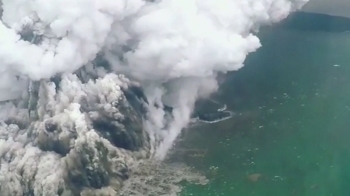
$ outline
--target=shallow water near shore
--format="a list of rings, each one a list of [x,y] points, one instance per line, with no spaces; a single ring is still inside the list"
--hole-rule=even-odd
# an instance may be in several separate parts
[[[302,20],[287,20],[288,25],[280,25],[262,29],[259,34],[263,47],[248,57],[243,68],[237,72],[229,73],[219,91],[215,96],[215,100],[227,105],[227,109],[233,111],[237,114],[231,119],[212,124],[202,123],[185,130],[178,143],[172,159],[183,162],[206,174],[210,181],[208,185],[203,186],[187,185],[181,195],[208,196],[220,195],[227,196],[268,196],[273,195],[280,196],[345,196],[350,195],[350,189],[348,185],[350,180],[350,34],[343,29],[336,31],[324,26],[310,29],[300,28]]]

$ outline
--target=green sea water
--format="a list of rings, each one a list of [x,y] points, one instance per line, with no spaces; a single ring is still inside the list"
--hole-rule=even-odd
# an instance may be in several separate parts
[[[350,196],[350,33],[345,32],[344,26],[338,30],[336,25],[325,25],[318,21],[308,26],[303,19],[292,18],[279,25],[264,28],[258,34],[263,46],[256,52],[249,55],[243,68],[237,72],[229,73],[226,78],[215,98],[221,102],[227,104],[228,108],[238,114],[229,120],[214,124],[204,124],[192,127],[186,130],[177,146],[178,150],[174,157],[179,161],[184,162],[205,174],[210,180],[209,184],[204,186],[186,185],[182,196],[291,196]],[[317,17],[313,16],[312,20],[317,21]]]

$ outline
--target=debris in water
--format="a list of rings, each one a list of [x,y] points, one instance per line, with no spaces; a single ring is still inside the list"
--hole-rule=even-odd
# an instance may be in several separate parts
[[[252,182],[257,182],[262,176],[262,174],[258,173],[254,173],[256,174],[252,174],[248,176],[248,179]]]

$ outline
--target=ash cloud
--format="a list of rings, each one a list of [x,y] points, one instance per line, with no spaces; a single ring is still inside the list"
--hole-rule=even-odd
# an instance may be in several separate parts
[[[2,112],[13,111],[12,115],[7,115],[0,128],[0,155],[1,159],[0,176],[0,192],[4,195],[62,195],[65,191],[75,195],[91,189],[100,189],[104,187],[108,187],[115,192],[117,188],[121,186],[120,182],[128,178],[129,166],[136,160],[148,157],[149,145],[146,133],[143,129],[139,111],[130,105],[123,92],[127,90],[129,82],[125,77],[112,74],[108,74],[101,78],[84,83],[75,75],[65,73],[62,77],[57,91],[54,81],[41,81],[38,85],[38,103],[35,112],[30,112],[26,109],[21,109],[19,105],[8,104],[2,108]]]
[[[259,39],[253,34],[262,25],[267,25],[282,20],[290,13],[302,7],[308,0],[159,0],[153,1],[133,0],[0,0],[0,121],[0,195],[115,195],[129,175],[130,165],[140,159],[150,159],[163,160],[180,132],[188,125],[196,100],[207,97],[218,89],[217,74],[240,70],[248,54],[257,50],[261,45]],[[166,111],[166,107],[172,107],[171,113]]]

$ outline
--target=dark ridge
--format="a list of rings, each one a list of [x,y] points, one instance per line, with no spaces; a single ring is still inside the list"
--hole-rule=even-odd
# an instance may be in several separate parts
[[[173,109],[174,108],[166,105],[163,106],[164,111],[169,112],[167,113],[172,113]]]
[[[29,96],[28,107],[29,111],[35,111],[37,107],[39,96],[40,81],[31,81],[30,83],[29,90],[30,98]]]
[[[38,140],[38,146],[41,150],[46,151],[52,151],[62,156],[64,156],[68,154],[70,150],[70,146],[67,142],[66,140],[60,140],[58,137],[59,133],[62,131],[60,127],[53,121],[52,120],[48,120],[44,123],[45,129],[45,133],[43,133],[42,138],[43,139]],[[71,133],[71,137],[76,139],[77,135],[73,133]]]
[[[63,146],[61,142],[55,141],[53,142],[52,142],[48,149],[45,151],[52,151],[64,157],[65,156],[70,152],[70,150],[69,146],[64,145]]]
[[[117,121],[113,118],[102,112],[99,113],[99,117],[92,122],[93,128],[98,131],[101,136],[107,139],[114,145],[119,148],[122,148],[128,150],[135,151],[142,147],[143,143],[142,133],[142,129],[140,124],[130,117],[131,114],[126,112],[120,111],[124,115],[124,119]]]
[[[126,132],[119,127],[113,124],[114,120],[114,119],[107,117],[109,116],[105,116],[103,117],[99,117],[99,119],[94,121],[93,122],[93,127],[94,129],[99,131],[99,132],[102,136],[110,141],[114,145],[119,148],[121,148],[129,150],[136,150],[133,145],[133,141]]]
[[[62,79],[60,74],[56,74],[56,75],[50,78],[50,82],[51,80],[55,85],[56,93],[59,89],[60,85],[60,83]]]
[[[98,53],[96,57],[93,61],[93,64],[96,66],[102,67],[109,72],[112,72],[113,71],[110,64],[103,56],[104,55],[99,54]]]
[[[67,181],[73,193],[79,196],[79,192],[85,187],[91,187],[97,189],[104,187],[109,185],[110,179],[109,172],[108,157],[107,158],[108,150],[101,144],[96,143],[96,148],[100,151],[98,159],[101,160],[101,164],[97,168],[94,166],[95,162],[94,161],[95,155],[87,144],[83,145],[83,147],[81,151],[82,155],[77,158],[72,168],[70,168],[71,172],[68,172]]]
[[[339,32],[350,31],[350,18],[343,17],[337,16],[332,16],[324,14],[310,13],[300,12],[296,12],[292,14],[291,14],[284,20],[280,23],[275,26],[279,27],[306,31],[316,31],[335,32]]]
[[[166,105],[163,105],[163,110],[167,113],[171,114],[174,108],[170,106]],[[160,107],[156,102],[154,106],[157,108],[161,108]]]
[[[51,121],[46,121],[45,124],[45,130],[48,132],[55,132],[53,131],[57,130],[58,127],[57,124]]]
[[[112,103],[112,105],[118,109],[124,116],[122,119],[115,119],[113,115],[99,110],[99,108],[96,104],[97,100],[93,97],[83,97],[80,101],[81,106],[80,111],[85,112],[96,111],[100,116],[96,119],[92,120],[92,126],[101,136],[109,140],[114,146],[128,150],[135,151],[139,149],[143,146],[143,141],[142,118],[146,113],[147,111],[144,105],[148,103],[147,99],[141,87],[131,85],[127,88],[122,89],[126,99],[122,101],[115,101],[116,104]],[[50,145],[43,145],[42,148],[46,150],[51,150],[63,155],[67,153],[67,149],[56,148]],[[45,128],[47,132],[53,132],[57,129],[57,125],[47,122]],[[56,89],[60,87],[61,78],[60,74],[50,79],[56,84]],[[97,60],[104,60],[101,58],[97,58]],[[99,66],[104,63],[99,62]]]
[[[80,110],[82,113],[86,113],[91,111],[95,111],[99,109],[98,108],[95,104],[95,102],[91,102],[87,97],[82,97],[79,103],[80,105]]]
[[[122,89],[122,90],[127,98],[132,97],[130,96],[134,97],[137,97],[138,99],[143,101],[148,104],[148,101],[141,87],[135,86],[130,86],[126,89]],[[132,94],[134,95],[131,95]]]
[[[40,44],[42,41],[42,37],[41,35],[37,35],[30,27],[24,27],[24,29],[19,33],[21,37],[24,41],[27,41],[34,44]]]
[[[100,135],[108,140],[117,147],[132,151],[136,151],[143,147],[144,143],[144,138],[142,126],[142,119],[147,111],[144,104],[147,102],[146,98],[141,88],[137,86],[133,86],[122,90],[125,96],[122,100],[116,101],[111,103],[113,107],[117,108],[122,115],[123,113],[123,118],[115,119],[114,115],[100,109],[95,103],[99,101],[94,99],[94,97],[83,97],[80,101],[80,110],[85,113],[93,111],[98,113],[98,117],[93,119],[92,120],[92,126]]]
[[[143,117],[146,113],[147,111],[144,105],[144,104],[148,104],[148,102],[147,98],[144,93],[141,87],[135,86],[130,86],[127,88],[123,88],[121,89],[124,95],[128,101],[131,106],[136,110],[140,117]]]

